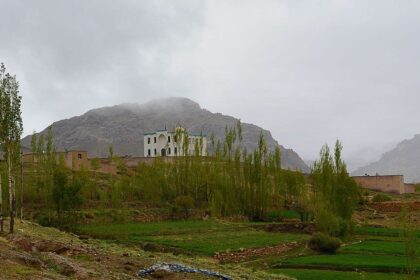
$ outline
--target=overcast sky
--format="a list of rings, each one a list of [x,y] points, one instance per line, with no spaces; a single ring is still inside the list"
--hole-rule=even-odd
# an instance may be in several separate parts
[[[165,1],[43,0],[0,0],[0,61],[4,62],[9,72],[16,74],[21,85],[25,134],[44,129],[51,122],[81,114],[92,108],[128,102],[142,103],[155,98],[171,96],[185,96],[198,102],[206,109],[234,116],[269,129],[280,143],[295,150],[305,159],[315,159],[321,146],[325,143],[332,144],[337,137],[343,141],[345,156],[355,165],[373,159],[399,141],[420,133],[419,109],[420,105],[420,1],[383,0],[337,1],[283,1],[169,0]]]

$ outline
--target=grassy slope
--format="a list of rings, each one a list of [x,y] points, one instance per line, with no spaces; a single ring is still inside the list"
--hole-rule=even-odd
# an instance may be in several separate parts
[[[168,262],[183,263],[190,266],[218,271],[230,275],[235,279],[285,279],[286,277],[271,274],[261,271],[256,271],[237,264],[221,265],[212,259],[199,257],[175,256],[171,254],[153,253],[144,252],[136,247],[119,245],[117,243],[93,239],[85,240],[80,240],[77,236],[63,232],[53,228],[45,228],[29,222],[18,222],[15,236],[11,240],[0,237],[0,279],[69,279],[63,273],[63,267],[52,261],[56,257],[63,259],[79,270],[86,273],[86,279],[133,279],[137,270],[159,262]],[[70,252],[61,255],[40,253],[18,247],[15,240],[23,240],[30,242],[48,242],[65,244],[71,248]],[[211,279],[192,274],[185,275],[175,275],[170,279]],[[24,262],[21,257],[16,256],[23,256],[43,262],[43,266],[32,265]],[[72,279],[80,277],[72,275]]]
[[[173,247],[180,248],[199,255],[205,255],[210,256],[217,252],[229,250],[238,250],[242,248],[254,248],[270,246],[292,241],[299,241],[308,238],[306,235],[281,233],[273,233],[258,231],[245,224],[237,223],[223,223],[216,221],[199,221],[182,221],[151,223],[141,224],[135,223],[104,225],[89,225],[78,227],[81,232],[100,238],[108,239],[106,238],[116,239],[127,242],[151,242]]]

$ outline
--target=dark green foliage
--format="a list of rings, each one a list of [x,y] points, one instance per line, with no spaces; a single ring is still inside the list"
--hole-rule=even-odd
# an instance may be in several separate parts
[[[60,168],[55,168],[53,175],[53,179],[54,185],[52,191],[52,196],[54,203],[57,215],[58,221],[60,224],[62,217],[62,213],[66,214],[67,213],[71,215],[71,211],[76,210],[82,203],[82,198],[80,194],[80,190],[84,183],[77,177],[73,177],[72,181],[68,183],[68,176],[65,170],[63,170]]]
[[[311,175],[313,183],[313,188],[316,202],[315,217],[318,228],[325,233],[338,236],[343,236],[347,234],[344,230],[349,227],[346,224],[351,218],[355,208],[358,204],[360,200],[360,190],[354,179],[349,176],[344,162],[341,158],[342,145],[338,140],[335,146],[334,155],[330,154],[329,147],[326,145],[322,148],[319,161],[315,162],[313,170]]]
[[[382,202],[391,201],[392,199],[389,195],[383,194],[381,193],[377,193],[379,194],[375,194],[372,199],[372,202]]]
[[[21,113],[21,102],[22,98],[19,94],[19,84],[15,76],[13,76],[6,72],[5,64],[1,64],[0,67],[0,145],[4,152],[4,155],[7,166],[6,178],[8,179],[7,184],[7,188],[9,199],[10,234],[14,232],[14,221],[16,209],[16,185],[22,178],[19,174],[21,154],[20,141],[23,128]],[[3,230],[3,205],[2,194],[3,192],[2,185],[0,185],[0,210],[1,230]]]
[[[405,272],[409,275],[414,276],[419,270],[420,264],[418,244],[418,237],[417,230],[419,226],[410,216],[410,214],[407,208],[403,208],[400,214],[401,229],[400,235],[404,242],[406,263]]]
[[[288,201],[287,204],[293,204],[306,190],[305,177],[300,172],[281,170],[280,150],[278,147],[273,153],[269,152],[262,132],[259,137],[258,148],[251,153],[241,147],[241,126],[239,122],[234,128],[226,128],[225,140],[221,141],[211,137],[211,149],[214,155],[207,157],[201,157],[197,152],[201,150],[202,143],[196,141],[194,156],[174,157],[169,163],[158,157],[152,164],[140,164],[126,183],[132,195],[126,198],[130,200],[142,200],[150,203],[161,204],[173,201],[180,196],[188,196],[194,199],[195,206],[208,209],[213,216],[222,217],[237,215],[247,216],[250,220],[265,220],[268,211],[281,211],[284,207],[284,201]],[[188,134],[186,130],[177,130],[174,136],[174,143],[180,143],[185,140]]]
[[[175,200],[175,207],[185,213],[185,217],[188,219],[190,210],[194,208],[194,200],[192,197],[188,196],[178,196]]]
[[[314,234],[308,242],[308,247],[315,251],[328,254],[335,254],[338,249],[339,249],[341,245],[341,241],[337,238],[335,238],[320,232]]]
[[[415,185],[415,192],[420,193],[420,183],[419,183]]]

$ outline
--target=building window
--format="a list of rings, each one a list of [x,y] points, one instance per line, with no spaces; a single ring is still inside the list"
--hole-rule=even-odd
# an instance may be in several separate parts
[[[151,155],[151,151],[152,150],[148,149],[148,154],[149,158]],[[150,139],[149,138],[149,140],[150,140]]]
[[[82,154],[78,154],[78,159],[82,159]]]
[[[155,136],[154,138],[154,143],[156,143],[157,142],[157,138]]]
[[[148,144],[150,144],[151,140],[149,136],[148,139]]]
[[[168,151],[168,155],[172,154],[171,153],[171,148],[169,146]]]
[[[155,148],[154,150],[154,154],[156,157],[157,153],[157,150]]]
[[[172,142],[171,141],[171,137],[169,135],[168,137],[168,143]]]
[[[175,155],[177,155],[177,147],[174,148]]]

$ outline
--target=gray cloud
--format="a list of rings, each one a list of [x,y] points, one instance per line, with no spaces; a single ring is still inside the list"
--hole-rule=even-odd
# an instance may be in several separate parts
[[[9,70],[16,73],[21,82],[24,99],[24,117],[26,133],[43,128],[52,121],[82,113],[91,108],[126,102],[143,102],[157,97],[170,96],[188,96],[208,109],[236,116],[270,129],[279,142],[294,149],[306,159],[315,159],[321,146],[340,138],[344,144],[346,157],[355,164],[370,160],[394,143],[420,132],[420,119],[416,117],[420,100],[418,75],[420,68],[420,40],[417,35],[420,25],[418,14],[420,3],[413,1],[198,1],[15,1],[0,0],[3,23],[0,27],[0,60],[5,62]]]

